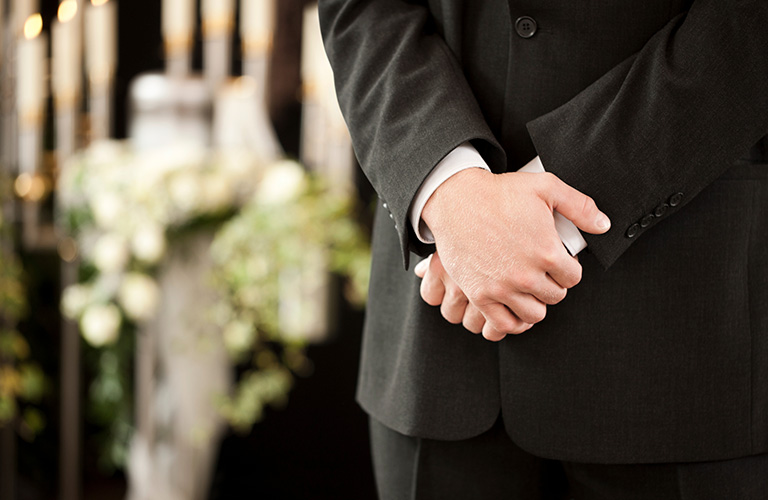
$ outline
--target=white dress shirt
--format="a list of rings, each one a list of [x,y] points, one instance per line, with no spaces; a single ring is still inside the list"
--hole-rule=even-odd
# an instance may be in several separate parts
[[[460,171],[470,168],[482,168],[490,172],[490,169],[482,157],[469,142],[465,142],[452,151],[444,158],[436,166],[423,182],[416,194],[409,208],[409,219],[419,240],[425,243],[434,243],[434,236],[421,217],[423,209],[430,197],[439,186],[449,178]],[[564,245],[571,255],[576,255],[588,245],[577,228],[571,221],[555,211],[554,214],[555,228]],[[546,172],[538,156],[517,171],[535,173]]]

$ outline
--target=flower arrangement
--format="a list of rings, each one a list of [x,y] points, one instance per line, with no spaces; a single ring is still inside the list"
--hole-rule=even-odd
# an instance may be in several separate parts
[[[300,374],[308,370],[308,361],[304,355],[303,340],[318,320],[311,305],[313,299],[302,292],[315,289],[316,282],[324,277],[329,270],[348,278],[346,296],[351,303],[361,305],[367,295],[370,253],[367,237],[353,218],[354,202],[350,197],[330,190],[320,179],[308,177],[300,166],[293,162],[282,162],[268,169],[253,200],[217,234],[211,249],[214,265],[213,284],[224,299],[219,304],[214,317],[222,330],[225,345],[235,360],[250,361],[251,368],[246,370],[236,391],[221,401],[221,410],[235,428],[247,430],[259,420],[264,405],[282,400],[292,380],[291,372]]]
[[[247,429],[260,418],[264,405],[284,401],[295,375],[305,372],[308,364],[300,337],[279,320],[281,275],[304,266],[307,247],[327,256],[327,265],[321,272],[336,271],[351,278],[350,293],[359,301],[367,288],[368,242],[354,220],[354,206],[349,198],[332,194],[295,162],[284,159],[267,166],[248,154],[218,155],[191,145],[136,156],[125,143],[109,142],[94,145],[73,159],[61,173],[59,223],[76,241],[81,261],[80,281],[64,290],[61,307],[65,315],[78,321],[83,337],[94,348],[90,356],[97,373],[91,389],[92,415],[109,427],[107,443],[108,463],[124,465],[131,420],[131,366],[135,349],[132,340],[138,326],[157,315],[161,295],[156,277],[171,247],[192,233],[216,231],[210,251],[214,264],[211,276],[199,277],[219,295],[210,312],[211,327],[219,331],[234,362],[246,365],[232,393],[220,395],[219,410],[236,429]]]
[[[152,274],[165,255],[169,239],[177,232],[227,219],[253,192],[260,167],[254,159],[246,156],[221,156],[213,159],[206,149],[189,144],[139,155],[134,154],[126,143],[111,141],[96,144],[78,156],[63,170],[60,182],[60,225],[77,240],[80,255],[90,277],[65,290],[61,307],[65,315],[78,320],[84,338],[93,346],[103,346],[116,342],[123,321],[140,322],[152,317],[156,311],[158,291]]]

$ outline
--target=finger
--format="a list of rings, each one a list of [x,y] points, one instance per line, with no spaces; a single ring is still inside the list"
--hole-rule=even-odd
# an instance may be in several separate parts
[[[555,282],[553,278],[549,275],[545,275],[542,281],[546,281],[546,284],[539,289],[533,296],[545,305],[554,305],[559,303],[566,297],[568,289]]]
[[[507,306],[514,314],[518,319],[527,324],[534,324],[543,320],[546,316],[546,305],[532,295],[519,293],[513,295],[508,299]],[[516,333],[511,331],[507,333]]]
[[[481,333],[486,322],[485,318],[479,310],[473,304],[468,304],[465,310],[462,323],[465,328],[471,332],[477,334]]]
[[[544,264],[543,268],[558,276],[562,283],[557,282],[550,274],[546,274],[534,276],[520,287],[520,291],[524,292],[531,295],[540,302],[546,305],[553,305],[558,303],[564,299],[567,293],[567,288],[571,287],[576,285],[581,277],[580,267],[577,263],[575,269],[571,268],[573,262],[571,258],[567,257],[568,261],[564,261],[562,266]],[[508,305],[508,299],[501,300]],[[527,283],[528,287],[523,286]]]
[[[545,181],[545,191],[541,193],[542,197],[548,201],[553,209],[558,211],[565,217],[573,222],[580,229],[591,234],[601,234],[607,232],[610,228],[611,223],[607,215],[600,211],[592,198],[571,187],[552,174],[547,174]]]
[[[580,282],[582,275],[582,267],[577,259],[573,258],[564,251],[557,262],[547,266],[546,269],[549,276],[554,282],[554,286],[567,289],[575,286]],[[557,295],[552,285],[547,285],[543,283],[540,286],[542,290]],[[539,296],[537,293],[537,298],[545,302],[546,296]],[[564,294],[560,299],[564,298]]]
[[[505,338],[507,334],[499,331],[490,326],[490,323],[486,322],[482,329],[482,334],[485,339],[490,341],[497,342]]]
[[[438,306],[443,302],[443,298],[445,294],[445,286],[437,273],[427,272],[421,282],[420,289],[420,293],[423,300],[428,304],[434,306]]]
[[[423,278],[427,271],[431,262],[432,254],[429,255],[429,256],[418,263],[414,268],[414,272],[419,278]]]
[[[467,298],[464,294],[446,274],[443,283],[446,291],[441,306],[441,315],[448,321],[454,324],[458,324],[462,322],[468,302]]]
[[[486,323],[483,328],[483,333],[487,339],[486,332],[494,330],[499,333],[509,334],[510,333],[520,333],[526,330],[529,325],[521,320],[503,304],[496,302],[477,307],[486,319]]]

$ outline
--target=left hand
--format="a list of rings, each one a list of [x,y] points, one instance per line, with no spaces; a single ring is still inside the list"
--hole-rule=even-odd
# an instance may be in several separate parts
[[[436,252],[417,264],[414,271],[416,275],[422,279],[420,290],[421,296],[426,303],[433,306],[440,306],[442,316],[452,324],[461,324],[468,330],[476,334],[482,333],[485,338],[492,341],[502,340],[507,334],[493,329],[479,310],[469,302],[466,296],[444,269],[438,253]]]

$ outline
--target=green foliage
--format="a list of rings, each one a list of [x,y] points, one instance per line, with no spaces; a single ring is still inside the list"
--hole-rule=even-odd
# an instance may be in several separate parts
[[[0,427],[13,424],[23,438],[30,440],[43,429],[45,421],[42,413],[31,405],[40,401],[46,389],[46,379],[40,367],[30,359],[30,348],[25,338],[15,327],[27,312],[26,291],[23,285],[23,273],[19,260],[13,250],[13,234],[0,213]],[[0,203],[10,195],[10,185],[4,177],[0,177]]]
[[[279,404],[291,386],[294,374],[309,373],[312,365],[305,356],[300,332],[286,331],[286,324],[281,324],[280,303],[284,299],[286,278],[299,277],[288,294],[300,296],[304,285],[311,287],[320,272],[334,271],[347,280],[347,297],[354,304],[363,305],[367,293],[370,261],[370,252],[367,235],[355,218],[355,204],[349,196],[333,193],[317,179],[309,178],[297,196],[280,203],[262,203],[258,198],[245,207],[240,214],[225,225],[214,240],[211,252],[215,263],[213,283],[224,299],[215,314],[223,329],[225,342],[235,359],[256,367],[258,371],[246,371],[234,394],[220,402],[223,413],[236,429],[246,430],[261,419],[264,405]]]

